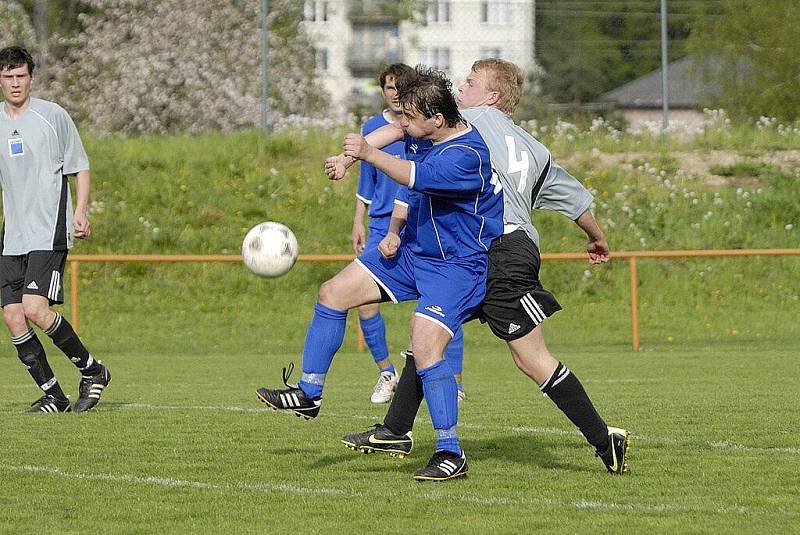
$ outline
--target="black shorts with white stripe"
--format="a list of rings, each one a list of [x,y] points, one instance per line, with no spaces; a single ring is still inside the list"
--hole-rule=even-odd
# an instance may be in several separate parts
[[[21,303],[23,294],[39,295],[48,298],[50,305],[64,303],[62,280],[68,251],[33,251],[25,255],[14,256],[0,255],[0,300],[3,306],[15,303]]]
[[[528,334],[548,317],[562,308],[552,294],[543,288],[539,280],[540,254],[535,244],[523,230],[516,230],[495,240],[488,253],[489,259],[486,296],[477,316],[483,323],[487,323],[496,336],[507,341],[518,339]]]

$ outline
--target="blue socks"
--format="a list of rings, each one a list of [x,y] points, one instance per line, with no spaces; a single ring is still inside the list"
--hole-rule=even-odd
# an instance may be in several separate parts
[[[366,343],[369,348],[375,363],[388,358],[389,353],[386,341],[386,331],[384,321],[380,313],[368,319],[360,319],[360,324]]]
[[[458,415],[457,388],[452,369],[445,360],[441,360],[426,369],[418,369],[417,373],[421,379],[424,394],[429,410],[431,418],[437,437],[436,451],[446,450],[458,455],[462,453],[458,439],[456,430]]]
[[[325,376],[330,366],[334,356],[343,342],[345,331],[347,315],[347,311],[336,310],[317,303],[314,308],[314,315],[308,328],[305,343],[303,355],[303,375],[298,385],[307,397],[313,400],[321,398]]]
[[[463,330],[460,326],[455,332],[453,337],[445,349],[444,353],[444,357],[452,370],[452,374],[461,374],[463,369],[463,363],[464,341]]]

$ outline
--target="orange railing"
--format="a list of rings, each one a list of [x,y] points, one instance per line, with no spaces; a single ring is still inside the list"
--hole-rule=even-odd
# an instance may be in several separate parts
[[[703,250],[612,252],[612,259],[627,258],[630,272],[631,334],[632,349],[638,350],[640,346],[639,321],[639,307],[637,262],[639,258],[677,258],[761,256],[800,256],[800,249],[738,249],[734,250]],[[79,329],[79,271],[81,263],[122,263],[131,262],[154,263],[199,263],[216,262],[241,263],[240,255],[70,255],[68,259],[71,279],[71,322],[76,331]],[[354,255],[299,255],[298,262],[347,262],[353,259]],[[587,260],[586,253],[543,253],[542,260]],[[363,336],[358,329],[358,348],[363,351],[364,345]]]

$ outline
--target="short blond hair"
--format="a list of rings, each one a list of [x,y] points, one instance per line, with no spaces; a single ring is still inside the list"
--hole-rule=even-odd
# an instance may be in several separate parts
[[[496,58],[488,58],[475,61],[472,66],[472,72],[484,71],[488,74],[487,79],[488,90],[499,92],[499,100],[496,107],[508,115],[513,113],[520,101],[524,79],[524,73],[518,66],[511,62]]]

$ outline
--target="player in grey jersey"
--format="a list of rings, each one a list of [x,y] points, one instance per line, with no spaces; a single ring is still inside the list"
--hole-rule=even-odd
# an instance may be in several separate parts
[[[511,120],[510,115],[518,104],[524,76],[516,65],[496,58],[476,61],[468,77],[458,89],[458,99],[462,114],[482,135],[490,149],[492,165],[504,190],[504,234],[492,244],[486,295],[479,317],[499,337],[506,341],[518,368],[539,385],[540,391],[548,396],[581,431],[611,473],[621,474],[625,472],[629,437],[627,430],[607,426],[596,410],[575,374],[550,354],[544,341],[541,322],[561,308],[552,294],[543,288],[539,280],[539,236],[531,220],[532,208],[555,210],[572,219],[588,236],[587,250],[592,264],[606,262],[609,257],[608,245],[590,210],[593,197],[577,180],[554,162],[547,148]],[[343,441],[347,446],[366,452],[381,451],[402,456],[412,450],[411,428],[422,397],[415,383],[412,360],[408,360],[384,422],[366,432],[344,436]],[[380,146],[403,134],[390,125],[373,134],[370,143]],[[336,157],[325,164],[330,177],[343,172],[342,164],[349,166],[349,162]]]
[[[67,412],[73,409],[50,368],[42,345],[31,327],[31,323],[42,329],[76,366],[82,374],[75,411],[82,412],[94,407],[111,378],[107,368],[93,358],[66,319],[49,307],[63,302],[62,278],[67,255],[75,237],[82,239],[90,236],[91,228],[87,215],[90,186],[89,162],[76,128],[66,111],[55,103],[30,97],[35,64],[29,53],[21,47],[7,47],[0,50],[0,83],[4,100],[0,106],[0,135],[5,141],[0,144],[0,183],[2,187],[4,224],[0,238],[0,302],[3,308],[3,316],[21,361],[45,395],[31,405],[29,412],[46,413]],[[77,200],[74,214],[68,179],[72,175],[76,176]]]

